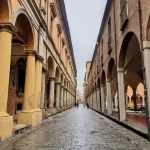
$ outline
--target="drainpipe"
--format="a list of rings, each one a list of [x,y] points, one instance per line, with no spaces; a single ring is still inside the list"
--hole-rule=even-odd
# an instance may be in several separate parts
[[[117,70],[118,62],[117,58],[118,60],[117,55],[117,46],[116,33],[116,21],[115,8],[115,0],[113,1],[114,5],[114,25],[115,39],[115,50],[116,64],[116,75],[117,81],[116,79],[117,83],[116,81],[117,91],[117,95],[118,109],[118,120],[120,120],[120,113],[119,102],[119,98],[118,85],[118,77]]]
[[[142,29],[142,23],[141,8],[141,4],[140,0],[138,0],[138,7],[139,19],[139,23],[140,37],[140,41],[141,49],[140,47],[141,54],[142,68],[142,72],[144,87],[144,98],[146,109],[146,117],[147,123],[148,135],[148,139],[150,142],[150,124],[149,120],[148,105],[148,99],[147,94],[146,79],[145,71],[144,60],[143,46],[143,42],[142,38],[143,40]]]

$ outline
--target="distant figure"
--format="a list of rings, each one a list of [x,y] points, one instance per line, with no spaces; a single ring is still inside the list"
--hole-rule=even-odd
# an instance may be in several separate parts
[[[77,109],[79,107],[79,103],[77,103]]]
[[[86,107],[87,105],[87,109],[89,109],[89,104],[87,102]]]
[[[85,102],[83,105],[85,109]]]
[[[77,103],[75,103],[75,109],[77,107]]]

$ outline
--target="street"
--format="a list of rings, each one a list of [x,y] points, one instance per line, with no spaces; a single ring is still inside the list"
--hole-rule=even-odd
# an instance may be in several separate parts
[[[73,108],[50,118],[44,123],[43,123],[39,129],[20,139],[13,144],[6,147],[2,150],[150,150],[150,144],[147,140],[124,128],[115,123],[101,115],[89,109],[82,107],[84,106],[80,104],[79,109]]]

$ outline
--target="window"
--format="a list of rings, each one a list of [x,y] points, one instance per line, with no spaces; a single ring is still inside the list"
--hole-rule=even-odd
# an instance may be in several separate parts
[[[121,20],[121,31],[123,31],[128,21],[128,10],[127,1],[125,0],[120,0],[120,4],[121,12],[120,16]]]
[[[112,49],[111,44],[112,44],[111,41],[112,43],[111,34],[111,18],[109,18],[108,25],[108,55],[110,53]]]

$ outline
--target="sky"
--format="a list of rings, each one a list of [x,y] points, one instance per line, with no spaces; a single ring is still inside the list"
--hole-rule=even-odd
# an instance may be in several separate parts
[[[86,68],[86,62],[92,59],[93,54],[94,50],[97,41],[98,34],[103,16],[106,3],[106,0],[65,0],[66,9],[71,35],[76,64],[77,70],[77,84],[78,82],[77,88],[82,94],[83,92],[83,87],[84,79]]]

